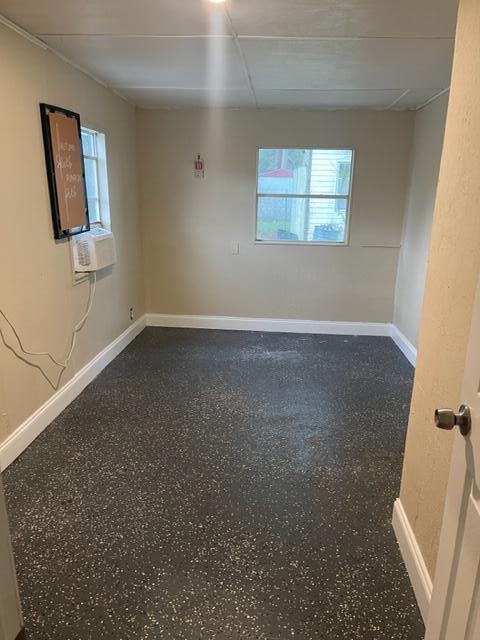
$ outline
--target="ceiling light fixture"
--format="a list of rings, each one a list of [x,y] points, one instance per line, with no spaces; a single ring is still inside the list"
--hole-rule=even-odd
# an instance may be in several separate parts
[[[211,3],[216,4],[222,4],[226,2],[226,0],[210,0]]]

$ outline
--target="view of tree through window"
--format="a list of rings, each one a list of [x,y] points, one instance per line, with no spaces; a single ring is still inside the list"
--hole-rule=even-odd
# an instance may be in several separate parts
[[[260,149],[258,157],[257,200],[257,240],[275,242],[308,242],[341,244],[345,243],[350,205],[353,157],[353,150],[311,149]]]

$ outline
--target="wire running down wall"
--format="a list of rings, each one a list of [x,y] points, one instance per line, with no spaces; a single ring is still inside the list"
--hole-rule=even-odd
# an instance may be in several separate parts
[[[62,379],[62,385],[67,383],[132,324],[129,309],[134,308],[137,319],[144,314],[143,281],[135,160],[135,112],[132,106],[51,52],[0,24],[0,40],[2,47],[2,83],[8,90],[8,99],[2,102],[2,114],[9,126],[4,128],[1,141],[8,152],[0,156],[2,187],[0,191],[0,210],[13,214],[0,216],[2,247],[0,254],[0,278],[1,306],[14,325],[26,349],[32,352],[49,352],[57,362],[46,356],[32,356],[32,360],[55,382],[71,344],[72,330],[85,311],[88,294],[84,285],[74,286],[70,249],[67,241],[55,242],[53,233],[40,118],[39,103],[46,102],[66,107],[81,114],[83,124],[104,132],[107,139],[112,227],[116,237],[119,259],[115,267],[99,275],[95,300],[86,324],[77,337],[76,345]],[[38,369],[28,366],[0,344],[0,391],[4,406],[0,407],[0,441],[4,440],[54,396],[54,390]],[[4,318],[0,318],[2,332],[11,331]]]

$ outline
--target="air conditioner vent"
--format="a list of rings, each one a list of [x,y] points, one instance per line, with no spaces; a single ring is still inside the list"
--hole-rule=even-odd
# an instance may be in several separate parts
[[[78,241],[76,249],[78,256],[78,262],[81,267],[90,267],[90,256],[89,245],[87,241],[82,240]]]

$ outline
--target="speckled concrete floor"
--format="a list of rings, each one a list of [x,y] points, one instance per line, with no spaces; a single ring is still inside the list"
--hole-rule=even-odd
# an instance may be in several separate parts
[[[251,639],[354,640],[421,640],[424,630],[390,525],[392,505],[398,491],[413,370],[388,338],[292,335],[147,328],[3,475],[29,640]]]

